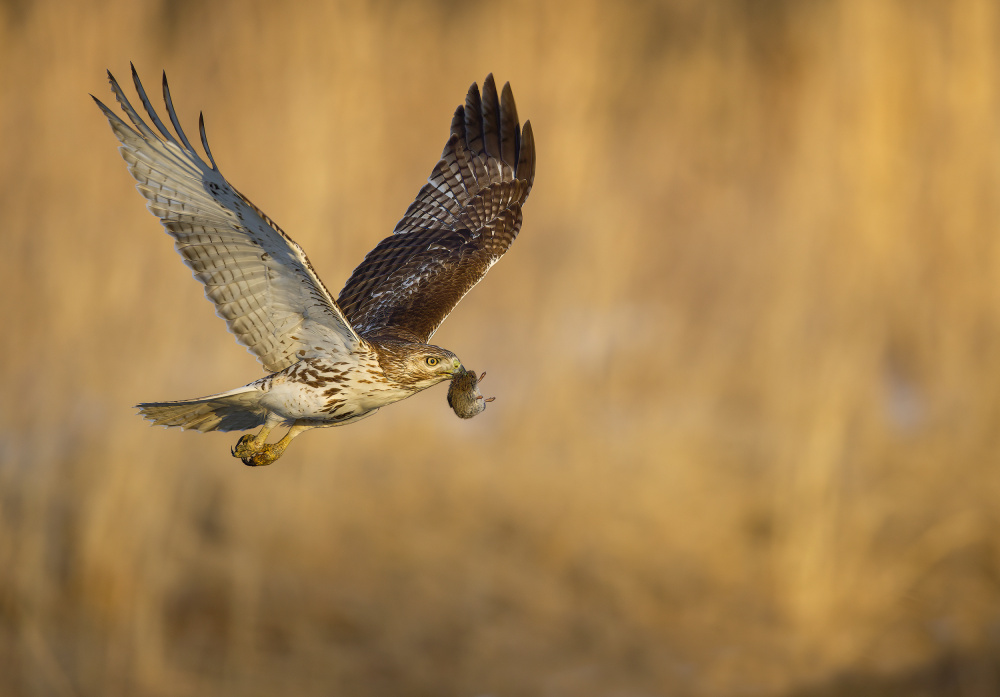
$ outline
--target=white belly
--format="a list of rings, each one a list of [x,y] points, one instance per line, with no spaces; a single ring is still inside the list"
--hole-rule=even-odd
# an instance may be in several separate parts
[[[250,384],[264,393],[260,401],[261,406],[288,422],[304,419],[317,422],[317,425],[339,425],[357,420],[372,414],[379,408],[413,395],[414,391],[383,380],[373,379],[370,371],[362,364],[314,359],[299,362],[285,370],[268,376]]]

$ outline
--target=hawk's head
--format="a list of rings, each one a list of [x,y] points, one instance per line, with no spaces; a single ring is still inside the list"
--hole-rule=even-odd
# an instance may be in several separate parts
[[[379,363],[386,377],[392,381],[417,390],[426,388],[448,379],[463,369],[461,361],[454,353],[436,346],[427,344],[392,341],[381,341],[372,345],[377,351]]]
[[[450,378],[464,368],[460,360],[453,352],[431,345],[420,345],[407,356],[407,364],[406,373],[418,383],[422,384],[427,383],[434,384]]]

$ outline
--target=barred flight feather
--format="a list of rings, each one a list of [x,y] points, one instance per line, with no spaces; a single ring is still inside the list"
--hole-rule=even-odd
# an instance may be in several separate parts
[[[174,239],[175,246],[236,338],[257,356],[267,371],[276,372],[317,351],[350,352],[362,342],[319,279],[301,248],[222,177],[207,145],[203,118],[199,120],[202,143],[212,165],[205,162],[191,145],[176,116],[165,75],[163,82],[164,103],[176,136],[163,123],[150,102],[133,66],[132,75],[139,98],[157,134],[131,105],[113,76],[107,73],[113,91],[132,128],[95,98],[121,144],[120,150],[150,210]]]
[[[475,84],[469,89],[465,105],[456,109],[447,143],[427,182],[397,225],[392,236],[381,241],[357,267],[338,297],[339,305],[358,332],[364,334],[390,327],[406,329],[426,343],[466,293],[483,278],[490,267],[509,249],[521,226],[520,210],[533,184],[535,153],[530,121],[521,128],[509,83],[505,85],[499,98],[492,74],[484,80],[482,95]]]

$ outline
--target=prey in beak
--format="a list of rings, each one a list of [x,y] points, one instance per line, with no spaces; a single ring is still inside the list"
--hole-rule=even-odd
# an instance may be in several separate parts
[[[484,398],[478,387],[479,382],[486,376],[485,372],[477,378],[475,372],[461,367],[453,373],[447,396],[449,404],[459,418],[468,419],[473,417],[486,410],[486,403],[494,401],[495,397]]]

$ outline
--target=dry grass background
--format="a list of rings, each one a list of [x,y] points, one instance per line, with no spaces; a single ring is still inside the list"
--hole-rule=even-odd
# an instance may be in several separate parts
[[[0,339],[0,693],[7,695],[554,695],[994,695],[1000,692],[1000,234],[1000,7],[992,1],[793,1],[476,3],[6,2],[0,6],[0,221],[0,292],[6,329]],[[130,59],[153,88],[166,68],[183,123],[192,131],[201,108],[221,171],[300,242],[333,288],[399,218],[440,152],[452,111],[470,84],[491,72],[512,83],[521,113],[536,129],[539,165],[520,240],[434,337],[488,377],[496,404],[471,423],[454,418],[440,386],[356,426],[306,434],[275,467],[251,471],[228,456],[236,436],[151,430],[129,408],[139,400],[196,396],[240,385],[260,375],[256,362],[232,341],[133,188],[112,135],[86,93],[109,99],[104,67],[127,79]]]

